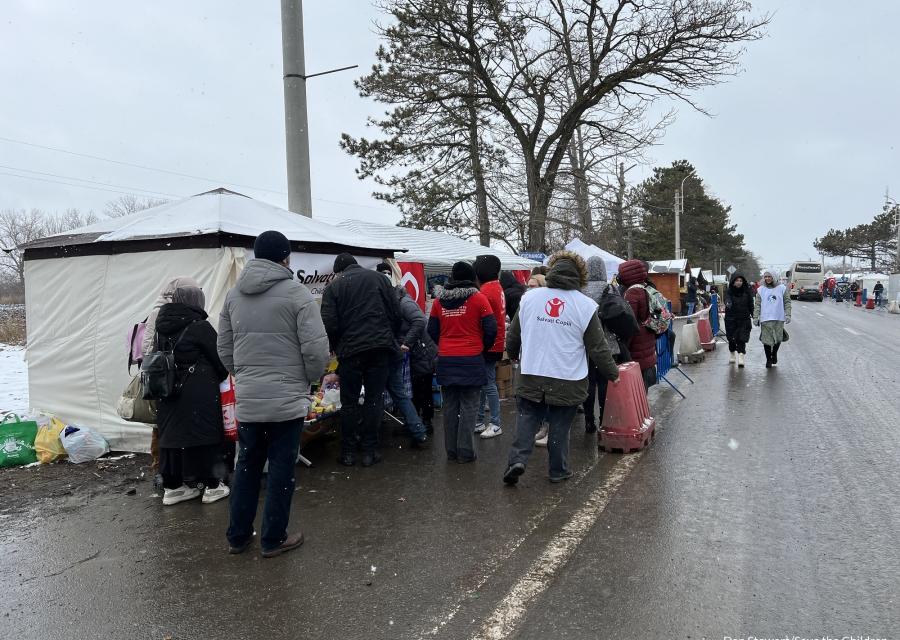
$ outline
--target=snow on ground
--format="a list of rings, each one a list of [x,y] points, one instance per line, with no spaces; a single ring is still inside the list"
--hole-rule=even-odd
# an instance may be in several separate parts
[[[25,362],[25,348],[0,344],[0,412],[6,412],[10,411],[20,414],[26,414],[29,409],[28,384],[27,368]]]

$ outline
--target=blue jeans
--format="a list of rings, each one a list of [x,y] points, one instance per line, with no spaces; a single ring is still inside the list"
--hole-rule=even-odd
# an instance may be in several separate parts
[[[469,386],[449,385],[442,388],[444,403],[442,411],[443,415],[445,438],[445,446],[448,459],[458,460],[462,462],[469,462],[475,460],[477,456],[474,447],[475,407],[478,398],[479,386]]]
[[[692,315],[696,306],[697,302],[688,302],[687,305],[688,306],[687,315]]]
[[[261,480],[264,466],[267,460],[269,464],[267,486],[262,522],[260,543],[263,551],[275,549],[285,541],[295,487],[294,469],[304,420],[301,418],[287,422],[243,423],[239,425],[239,453],[230,493],[230,525],[227,532],[227,538],[231,546],[242,546],[253,536],[253,527],[258,505]]]
[[[517,463],[527,464],[533,449],[535,437],[545,416],[549,423],[548,443],[549,457],[549,476],[554,479],[566,476],[569,471],[568,458],[570,429],[576,413],[576,406],[561,406],[549,405],[544,402],[535,402],[520,396],[517,399],[518,413],[516,427],[517,431],[515,440],[511,448],[508,460],[510,465]]]
[[[478,408],[477,423],[483,423],[485,413],[484,409],[485,399],[487,399],[490,412],[490,423],[501,426],[501,404],[496,382],[496,362],[485,362],[485,368],[487,383],[481,389]]]
[[[386,388],[392,399],[395,409],[402,414],[407,429],[414,438],[420,438],[426,434],[426,429],[406,390],[403,378],[402,359],[393,362],[388,376]]]

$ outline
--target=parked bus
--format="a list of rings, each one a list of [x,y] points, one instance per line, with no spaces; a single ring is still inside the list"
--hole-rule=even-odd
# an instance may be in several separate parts
[[[823,266],[820,262],[805,261],[793,263],[790,270],[786,272],[791,299],[812,299],[821,302],[823,298],[822,288],[824,280]]]

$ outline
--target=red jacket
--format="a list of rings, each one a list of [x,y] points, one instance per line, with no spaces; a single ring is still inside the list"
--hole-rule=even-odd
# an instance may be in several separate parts
[[[485,296],[490,304],[492,311],[497,323],[497,336],[495,341],[489,352],[502,354],[505,348],[506,314],[505,296],[503,288],[499,281],[495,280],[483,284],[480,288],[480,293]]]

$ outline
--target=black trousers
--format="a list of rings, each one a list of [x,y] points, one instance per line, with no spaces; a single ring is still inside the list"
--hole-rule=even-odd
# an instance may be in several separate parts
[[[434,407],[432,385],[433,376],[430,374],[426,375],[416,375],[412,376],[413,404],[424,422],[431,422],[434,416]]]
[[[742,342],[728,338],[729,350],[731,353],[735,352],[743,354],[746,354],[746,342]]]
[[[378,443],[378,431],[381,423],[384,404],[383,399],[392,359],[392,353],[385,349],[373,349],[340,359],[338,373],[340,378],[342,454],[353,454],[356,448],[357,434],[361,436],[363,453],[374,453]],[[359,397],[363,385],[365,389],[364,405],[359,405]]]
[[[590,361],[588,364],[588,380],[589,384],[588,391],[588,396],[583,405],[585,426],[589,429],[596,419],[602,424],[604,413],[604,409],[608,380],[600,374],[595,366]],[[595,414],[595,403],[599,407]]]

